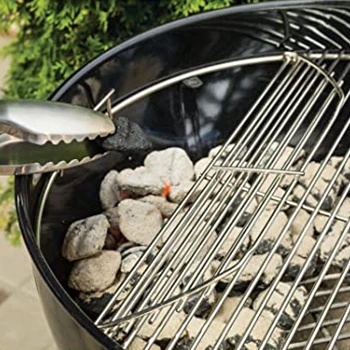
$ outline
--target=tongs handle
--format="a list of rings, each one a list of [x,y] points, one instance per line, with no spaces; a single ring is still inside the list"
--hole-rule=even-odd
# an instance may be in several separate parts
[[[104,137],[115,132],[115,126],[112,120],[107,116],[101,113],[87,108],[59,102],[27,100],[6,101],[0,101],[0,132],[5,133],[35,144],[40,145],[50,142],[55,145],[61,142],[70,143],[74,141],[81,142],[87,139],[91,140],[99,137]]]

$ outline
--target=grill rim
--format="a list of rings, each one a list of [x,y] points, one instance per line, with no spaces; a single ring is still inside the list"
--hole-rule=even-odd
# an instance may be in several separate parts
[[[56,299],[72,317],[82,327],[103,346],[109,349],[122,349],[119,345],[113,341],[94,325],[93,321],[79,308],[57,279],[48,264],[45,258],[37,244],[33,227],[35,216],[34,210],[37,210],[37,202],[33,203],[28,203],[32,200],[31,189],[31,176],[15,176],[15,200],[16,208],[19,224],[26,247],[31,257],[34,269],[39,275]],[[131,47],[155,36],[185,26],[209,19],[232,14],[241,14],[267,10],[275,10],[278,8],[297,8],[302,5],[323,7],[328,6],[335,6],[350,7],[350,2],[339,0],[293,0],[288,2],[282,1],[238,6],[195,15],[191,17],[178,20],[158,27],[145,32],[114,47],[87,63],[78,70],[59,87],[53,93],[48,99],[54,101],[61,101],[73,86],[94,69],[102,64],[112,57]],[[50,174],[45,174],[40,181],[41,188],[48,181]],[[35,272],[36,280],[38,277]]]

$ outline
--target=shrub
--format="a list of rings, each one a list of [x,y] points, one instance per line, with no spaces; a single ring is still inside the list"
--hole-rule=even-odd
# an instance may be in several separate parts
[[[220,0],[169,0],[165,1],[153,0],[144,1],[136,0],[105,0],[101,1],[89,0],[76,1],[72,0],[61,1],[43,0],[0,0],[0,30],[7,30],[15,24],[18,29],[18,33],[14,42],[5,49],[5,53],[11,55],[12,59],[6,93],[7,98],[25,98],[46,99],[64,80],[85,63],[109,48],[139,33],[163,23],[199,12],[216,9],[232,5],[258,1]]]

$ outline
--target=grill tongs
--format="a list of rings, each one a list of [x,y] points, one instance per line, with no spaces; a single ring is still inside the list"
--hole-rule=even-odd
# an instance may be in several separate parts
[[[137,145],[146,148],[150,146],[140,128],[126,118],[119,117],[113,121],[110,98],[115,90],[111,90],[98,104],[93,110],[86,108],[58,102],[24,100],[12,101],[0,100],[0,175],[19,175],[61,170],[83,164],[105,155],[111,150],[128,150],[122,143],[128,145],[136,144],[130,141],[130,137],[123,132],[123,128],[128,130],[132,129],[132,135],[138,135],[140,140]],[[99,112],[106,103],[107,109],[106,114]],[[116,132],[117,128],[120,132]]]

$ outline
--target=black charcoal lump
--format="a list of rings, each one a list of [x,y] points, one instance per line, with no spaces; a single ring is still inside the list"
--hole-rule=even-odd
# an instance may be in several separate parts
[[[137,124],[125,117],[119,116],[113,119],[116,129],[114,134],[103,139],[102,138],[101,147],[108,151],[115,151],[120,152],[124,154],[131,155],[135,154],[140,156],[140,153],[145,153],[149,152],[152,148],[152,144],[147,138],[147,137],[138,124]]]

